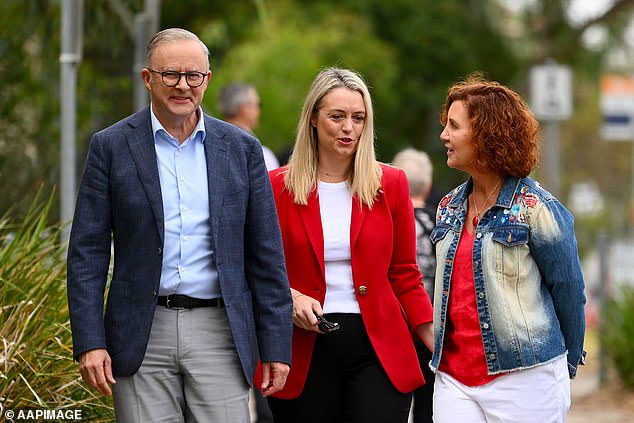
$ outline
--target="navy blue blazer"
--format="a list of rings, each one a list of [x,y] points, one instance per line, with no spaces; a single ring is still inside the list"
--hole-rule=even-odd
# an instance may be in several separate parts
[[[144,358],[159,290],[164,236],[164,219],[160,184],[149,107],[93,135],[79,189],[68,249],[67,290],[75,359],[88,350],[106,348],[111,357],[114,377],[135,374]],[[258,359],[291,363],[292,305],[276,208],[260,145],[257,139],[227,123],[203,114],[206,133],[204,143],[207,166],[210,212],[210,226],[220,286],[237,351],[247,382],[252,382]],[[114,243],[114,263],[110,279],[111,243]],[[104,315],[104,295],[107,300]]]

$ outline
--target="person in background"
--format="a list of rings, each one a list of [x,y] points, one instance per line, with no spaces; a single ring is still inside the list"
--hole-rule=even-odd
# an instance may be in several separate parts
[[[585,305],[584,282],[578,255],[573,216],[556,198],[528,176],[538,163],[539,125],[531,111],[519,95],[507,87],[475,74],[449,88],[441,118],[444,128],[440,137],[447,151],[447,166],[467,172],[470,178],[441,199],[431,237],[436,247],[438,268],[436,274],[434,330],[435,344],[431,365],[436,372],[433,405],[434,422],[564,422],[570,403],[570,382],[584,358]]]
[[[261,103],[257,90],[253,85],[244,83],[233,82],[224,86],[217,95],[217,107],[224,120],[242,129],[252,135],[258,126],[260,121]],[[255,408],[255,413],[257,417],[256,423],[273,423],[273,418],[271,412],[265,399],[259,390],[255,389],[252,391]],[[262,144],[262,149],[267,170],[272,170],[279,167],[279,163],[277,158],[273,152],[266,146]]]
[[[244,130],[253,135],[254,131],[259,126],[261,107],[261,102],[256,89],[253,85],[235,82],[225,85],[220,91],[217,98],[217,107],[223,119]],[[263,152],[267,170],[271,170],[279,167],[279,163],[275,154],[266,146],[262,145]]]
[[[418,266],[423,276],[423,284],[430,298],[434,298],[434,286],[436,267],[436,260],[434,247],[429,237],[435,225],[435,210],[428,207],[426,201],[432,188],[433,167],[428,154],[410,147],[397,153],[394,157],[392,164],[406,173],[410,189],[410,196],[414,209],[414,216],[416,224],[416,246]],[[412,410],[413,423],[432,423],[432,407],[434,374],[428,366],[431,359],[431,352],[420,339],[415,339],[415,344],[420,364],[426,383],[414,391],[413,412]]]
[[[104,395],[113,394],[116,422],[153,422],[164,421],[249,423],[248,392],[260,357],[264,391],[272,394],[283,387],[291,364],[292,305],[274,200],[260,145],[255,138],[229,124],[204,114],[200,106],[210,78],[208,50],[195,34],[180,28],[170,28],[157,33],[147,45],[146,65],[140,72],[151,98],[151,106],[92,136],[79,190],[69,243],[67,288],[74,354],[84,381]],[[113,241],[114,265],[111,279],[108,272]],[[104,294],[109,284],[104,317]]]
[[[288,274],[293,298],[293,364],[286,387],[268,399],[276,423],[339,423],[406,423],[408,418],[412,391],[424,383],[412,337],[414,332],[432,348],[432,306],[421,282],[421,275],[416,263],[415,225],[407,178],[403,171],[378,162],[375,157],[372,101],[366,84],[358,74],[348,69],[328,68],[320,72],[313,81],[302,110],[293,151],[288,165],[270,172],[281,227]]]

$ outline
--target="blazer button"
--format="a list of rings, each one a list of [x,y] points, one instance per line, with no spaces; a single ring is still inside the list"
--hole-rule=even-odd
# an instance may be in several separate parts
[[[161,249],[163,248],[159,247],[157,249],[157,254],[160,255],[161,255],[163,250]]]
[[[363,296],[366,295],[367,291],[367,287],[362,285],[358,288],[358,291],[359,295]]]

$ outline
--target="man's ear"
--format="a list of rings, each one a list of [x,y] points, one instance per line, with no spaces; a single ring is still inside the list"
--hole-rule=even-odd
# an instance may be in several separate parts
[[[150,82],[151,76],[151,72],[146,68],[142,68],[141,71],[141,77],[145,86],[149,91],[150,89],[151,84]]]

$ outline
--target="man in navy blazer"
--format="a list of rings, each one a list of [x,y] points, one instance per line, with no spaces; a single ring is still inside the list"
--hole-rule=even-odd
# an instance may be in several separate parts
[[[252,136],[227,123],[204,114],[200,106],[211,75],[207,48],[192,32],[174,28],[159,32],[148,44],[146,67],[140,72],[151,97],[151,106],[93,135],[78,194],[68,252],[68,295],[74,353],[85,381],[104,395],[114,394],[116,421],[180,421],[249,422],[248,392],[259,358],[267,374],[260,388],[266,396],[283,388],[291,363],[292,306],[275,204],[259,141]],[[113,250],[113,268],[109,268]]]

